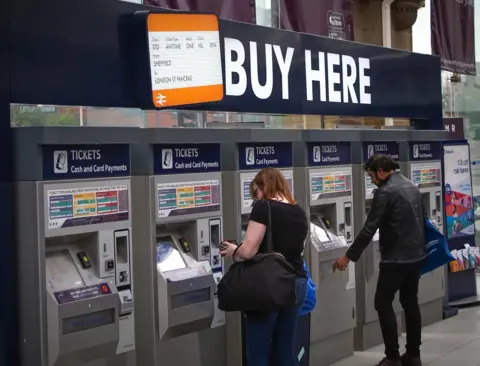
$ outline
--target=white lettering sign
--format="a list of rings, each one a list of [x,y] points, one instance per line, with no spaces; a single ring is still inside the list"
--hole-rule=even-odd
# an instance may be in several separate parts
[[[233,96],[241,96],[246,93],[249,83],[256,98],[264,100],[270,98],[275,87],[274,69],[280,70],[281,80],[282,99],[286,100],[290,99],[289,77],[295,51],[292,47],[283,48],[279,45],[269,44],[260,45],[252,40],[249,44],[249,70],[246,69],[247,55],[244,44],[239,40],[231,38],[224,38],[225,56],[225,81],[226,95]],[[370,87],[370,60],[362,57],[356,58],[348,55],[320,52],[313,54],[312,50],[304,50],[305,61],[306,101],[314,101],[314,85],[318,83],[319,95],[317,99],[321,102],[340,103],[371,104],[371,95],[367,88]],[[259,48],[264,47],[264,59],[260,60],[258,53]],[[264,66],[265,72],[260,79],[259,70]]]

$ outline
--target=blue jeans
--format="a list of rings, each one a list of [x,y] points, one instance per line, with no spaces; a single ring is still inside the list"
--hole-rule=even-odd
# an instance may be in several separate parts
[[[296,281],[296,292],[297,302],[295,306],[275,313],[259,314],[245,314],[246,361],[247,366],[294,366],[298,364],[297,358],[293,351],[295,332],[300,313],[300,310],[306,297],[307,285],[307,279],[299,276]],[[273,363],[270,363],[270,357],[273,357]]]

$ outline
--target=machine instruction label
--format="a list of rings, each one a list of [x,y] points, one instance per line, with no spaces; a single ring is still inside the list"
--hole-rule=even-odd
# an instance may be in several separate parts
[[[98,284],[79,288],[67,290],[62,291],[54,293],[56,299],[59,305],[68,303],[87,299],[104,295],[112,294],[110,287],[107,283]]]
[[[420,188],[436,187],[440,187],[441,183],[441,162],[426,162],[424,163],[411,163],[411,178],[412,182]]]
[[[92,144],[90,145],[49,145],[43,146],[43,180],[56,180],[79,179],[130,176],[130,147],[126,144],[110,144],[108,145]]]
[[[440,142],[411,142],[409,148],[410,160],[414,161],[427,160],[441,160],[441,155],[442,147]]]
[[[243,173],[241,176],[241,182],[242,188],[241,192],[242,196],[242,209],[248,209],[252,207],[254,202],[251,197],[250,190],[250,185],[258,172],[247,173],[247,174]],[[287,171],[281,170],[287,182],[293,195],[293,171]]]
[[[119,185],[115,186],[91,187],[47,190],[48,220],[47,229],[55,229],[112,222],[124,221],[129,219],[129,197],[127,185]]]
[[[157,184],[158,206],[158,218],[163,218],[191,214],[220,211],[220,184],[219,180],[209,180],[207,181],[199,181]]]
[[[392,157],[392,159],[397,160],[399,159],[399,143],[396,141],[386,141],[384,142],[364,142],[363,147],[363,156],[364,162],[367,162],[372,156],[377,155],[388,155]]]
[[[189,173],[219,172],[221,169],[220,144],[163,144],[161,145],[154,145],[154,171],[155,175],[161,175]]]
[[[323,166],[342,165],[346,165],[351,164],[351,146],[349,142],[333,142],[329,143],[312,143],[308,144],[308,166]]]
[[[339,197],[350,196],[352,188],[352,169],[344,169],[339,170],[315,171],[310,173],[310,185],[311,201],[314,201],[322,199]]]
[[[255,170],[267,167],[283,168],[292,166],[292,143],[263,143],[253,144],[241,143],[238,145],[239,153],[239,170]]]

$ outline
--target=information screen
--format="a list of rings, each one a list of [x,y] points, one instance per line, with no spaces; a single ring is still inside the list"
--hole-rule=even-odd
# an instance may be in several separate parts
[[[342,170],[344,171],[317,172],[310,174],[311,186],[311,200],[313,201],[321,199],[347,196],[351,194],[352,178],[352,174],[351,170]]]
[[[205,181],[188,182],[157,184],[158,198],[158,217],[163,218],[167,217],[216,211],[220,209],[220,182],[217,180]]]
[[[157,262],[157,270],[161,272],[165,272],[170,271],[187,268],[186,265],[180,253],[175,247],[172,237],[158,237],[157,240],[156,256]]]
[[[153,104],[158,108],[162,108],[185,105],[219,101],[223,99],[223,87],[219,28],[218,19],[215,15],[201,14],[174,14],[157,13],[149,14],[147,22],[149,47],[149,54],[152,88]]]
[[[47,190],[48,216],[48,229],[57,229],[66,227],[97,224],[108,222],[121,221],[128,220],[129,200],[127,185],[119,185],[115,186],[75,188],[57,190]]]
[[[251,197],[250,192],[250,185],[257,173],[253,173],[250,175],[242,175],[242,181],[241,179],[242,189],[242,203],[243,201],[242,207],[245,209],[249,208],[253,206],[254,201]],[[292,193],[293,193],[293,173],[289,172],[282,171],[283,174],[287,182]]]
[[[85,284],[80,275],[68,250],[59,250],[59,251],[46,252],[46,278],[47,284],[51,290],[55,292],[70,289],[72,289],[84,286]]]
[[[426,187],[430,186],[432,187],[436,186],[440,186],[441,178],[441,166],[440,162],[432,162],[428,163],[424,162],[422,163],[411,163],[411,178],[414,184],[421,187]]]

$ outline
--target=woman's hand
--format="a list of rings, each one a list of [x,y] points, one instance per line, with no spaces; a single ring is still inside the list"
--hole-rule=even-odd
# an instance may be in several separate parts
[[[223,241],[221,244],[220,249],[221,247],[220,254],[224,257],[229,257],[233,256],[233,254],[237,247],[237,245],[226,241]]]

